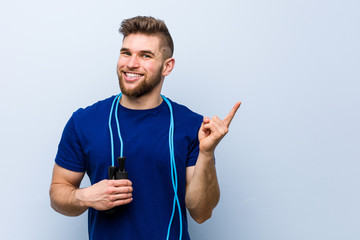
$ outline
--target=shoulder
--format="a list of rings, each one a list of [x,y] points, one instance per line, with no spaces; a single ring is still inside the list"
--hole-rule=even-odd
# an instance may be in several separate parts
[[[86,131],[89,129],[98,128],[98,126],[102,125],[106,125],[108,120],[111,107],[113,101],[115,97],[116,96],[111,96],[111,97],[99,101],[91,105],[84,108],[80,108],[73,113],[71,119],[75,128],[78,132]]]
[[[203,119],[203,116],[193,111],[189,108],[186,106],[173,101],[170,98],[169,100],[173,108],[174,114],[174,118],[181,119],[182,119],[182,121],[194,123],[201,124]]]
[[[191,117],[195,117],[195,118],[199,117],[203,117],[200,114],[193,111],[189,108],[187,106],[183,105],[171,100],[171,99],[168,98],[172,105],[174,109],[180,113],[182,113],[190,116]]]
[[[73,114],[73,118],[78,119],[101,116],[105,113],[109,113],[112,103],[115,97],[116,96],[111,96],[111,97],[101,100],[91,105],[84,108],[80,108],[76,111]]]

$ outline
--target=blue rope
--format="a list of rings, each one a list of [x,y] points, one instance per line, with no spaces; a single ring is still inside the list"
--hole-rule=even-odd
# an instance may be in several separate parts
[[[165,96],[161,95],[164,100],[168,106],[170,111],[169,141],[170,161],[171,173],[171,177],[174,193],[173,208],[170,220],[168,227],[167,236],[167,240],[169,239],[170,235],[171,227],[176,210],[176,206],[179,213],[180,231],[179,240],[183,239],[182,238],[182,218],[180,202],[177,193],[178,186],[177,175],[174,148],[174,123],[173,110],[170,102]],[[110,135],[111,145],[111,152],[112,166],[115,166],[114,155],[114,142],[112,129],[111,125],[111,121],[114,107],[116,103],[115,112],[115,117],[117,128],[117,130],[120,142],[120,156],[123,156],[123,141],[121,135],[119,122],[118,117],[118,111],[119,101],[122,95],[120,92],[114,99],[111,108],[109,118],[109,123],[108,121]]]
[[[177,178],[177,174],[175,158],[174,147],[174,123],[173,112],[171,104],[167,98],[162,95],[161,95],[164,100],[167,104],[169,108],[170,112],[170,117],[169,138],[169,145],[170,155],[171,175],[172,183],[174,191],[174,194],[173,209],[168,228],[167,237],[168,240],[170,236],[171,227],[173,220],[174,215],[176,210],[175,205],[176,204],[178,209],[179,215],[180,228],[180,232],[179,239],[181,240],[182,238],[182,221],[181,208],[179,200],[177,193],[178,183]]]
[[[118,116],[118,107],[120,104],[119,102],[122,95],[120,92],[118,99],[115,111],[115,119],[116,121],[118,134],[120,142],[120,157],[123,157],[123,141],[121,136],[119,123]]]
[[[122,139],[120,133],[120,129],[118,119],[117,117],[118,107],[119,104],[118,102],[121,97],[122,94],[120,92],[114,99],[111,107],[108,124],[109,128],[111,145],[111,152],[112,166],[115,166],[114,155],[114,142],[112,129],[111,124],[112,115],[115,103],[117,103],[115,111],[115,115],[118,132],[119,137],[121,145],[120,156],[122,156],[123,155],[122,150],[123,142],[122,144]]]

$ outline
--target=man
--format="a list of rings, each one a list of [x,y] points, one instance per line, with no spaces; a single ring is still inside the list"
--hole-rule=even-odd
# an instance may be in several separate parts
[[[89,107],[76,111],[65,126],[55,162],[50,190],[51,205],[56,211],[69,216],[77,216],[89,209],[89,239],[189,239],[185,205],[194,220],[199,223],[206,221],[211,215],[219,200],[220,195],[214,161],[214,149],[227,132],[231,121],[240,105],[236,104],[225,119],[202,117],[185,107],[167,99],[160,94],[164,78],[174,69],[173,48],[172,39],[164,22],[150,17],[137,17],[123,20],[120,30],[124,37],[117,66],[117,70],[122,96],[113,97],[100,101]],[[108,168],[112,165],[111,155],[120,155],[122,150],[127,158],[125,165],[129,179],[109,180]],[[86,188],[78,188],[86,171],[92,184]],[[118,209],[115,213],[110,214],[109,209]],[[170,161],[173,153],[175,165]]]

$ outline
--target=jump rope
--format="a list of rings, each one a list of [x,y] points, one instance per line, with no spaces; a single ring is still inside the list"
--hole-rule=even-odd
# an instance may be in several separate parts
[[[118,115],[118,107],[120,104],[120,99],[123,93],[119,93],[114,99],[111,107],[108,124],[109,128],[111,144],[111,150],[112,166],[109,167],[109,179],[122,179],[127,178],[127,173],[125,170],[125,161],[126,159],[123,155],[123,141],[121,135],[119,122]],[[171,176],[172,184],[174,192],[173,207],[172,213],[170,218],[167,233],[167,240],[169,239],[170,235],[171,228],[177,207],[178,208],[180,227],[180,231],[179,240],[181,240],[182,236],[182,220],[181,209],[179,199],[177,193],[178,184],[174,150],[174,122],[173,111],[172,106],[170,102],[165,96],[161,95],[161,96],[168,106],[170,113],[169,138],[170,162],[171,172]],[[120,157],[117,158],[119,167],[115,167],[114,152],[114,140],[112,128],[111,123],[114,108],[115,106],[115,118],[118,136],[120,141]]]

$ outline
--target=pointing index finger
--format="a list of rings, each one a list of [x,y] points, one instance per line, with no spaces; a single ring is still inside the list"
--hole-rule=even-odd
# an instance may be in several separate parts
[[[237,102],[226,117],[223,119],[225,120],[223,120],[227,127],[229,127],[230,124],[232,120],[235,115],[241,104],[241,102]]]

